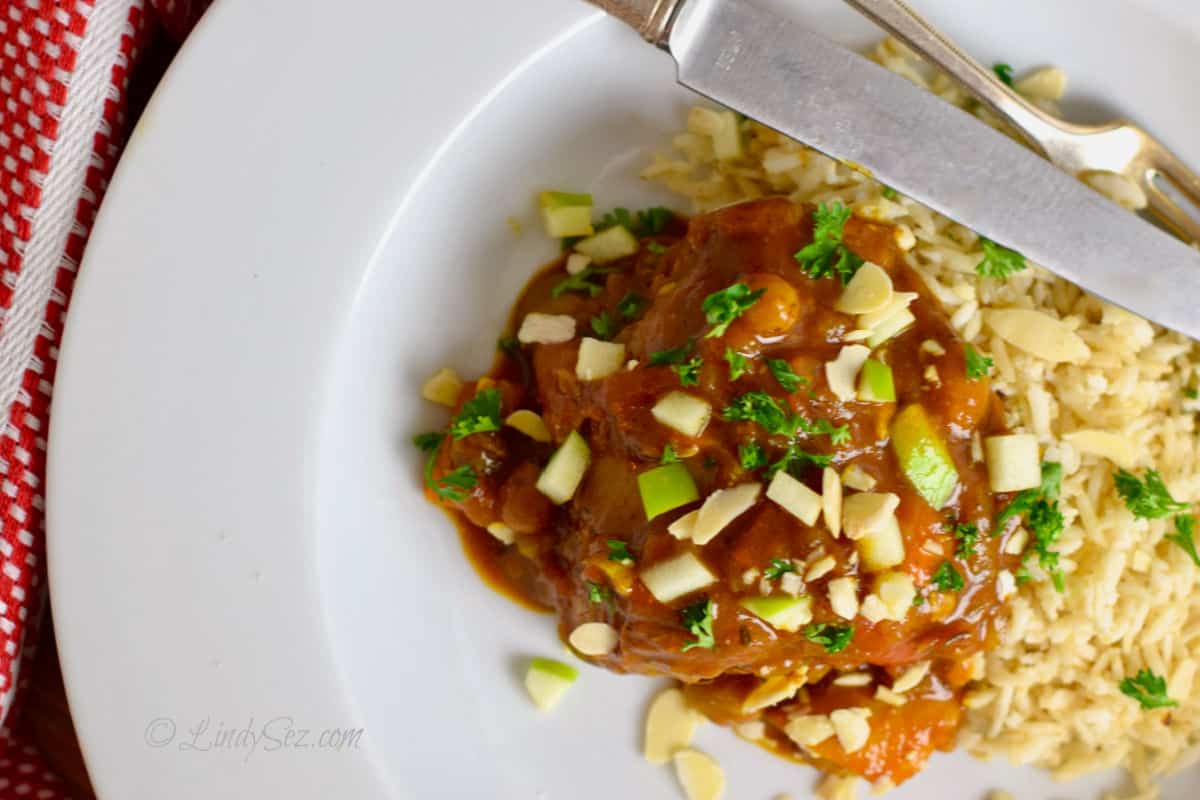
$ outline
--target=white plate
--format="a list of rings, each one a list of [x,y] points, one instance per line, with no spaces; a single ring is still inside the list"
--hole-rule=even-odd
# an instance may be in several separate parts
[[[441,420],[415,393],[423,375],[447,362],[470,374],[486,366],[511,298],[553,248],[539,232],[531,198],[539,187],[591,189],[602,206],[673,201],[637,181],[637,167],[678,127],[688,94],[673,86],[671,62],[617,25],[568,0],[260,2],[217,4],[196,31],[140,123],[103,207],[76,291],[59,369],[49,475],[49,562],[54,609],[69,697],[92,778],[102,798],[411,797],[591,798],[679,796],[667,769],[648,766],[637,756],[641,708],[653,684],[589,669],[554,716],[535,714],[518,685],[521,660],[531,654],[560,654],[550,619],[524,612],[486,590],[464,562],[451,524],[421,500],[411,435]],[[1024,66],[1053,61],[1069,69],[1075,108],[1093,119],[1120,112],[1141,120],[1199,165],[1200,15],[1189,0],[1012,0],[996,3],[925,0],[920,7],[982,58]],[[1091,797],[1095,783],[1055,787],[1038,772],[981,765],[960,754],[939,757],[896,798],[973,797],[1002,786],[1023,797]],[[805,797],[815,773],[765,755],[711,726],[699,740],[725,764],[734,798]],[[800,4],[815,25],[846,42],[864,44],[872,29],[830,0]],[[322,748],[318,733],[327,728],[367,730],[354,747]],[[287,726],[309,732],[301,743],[282,737]],[[524,234],[512,234],[507,217],[524,220]]]

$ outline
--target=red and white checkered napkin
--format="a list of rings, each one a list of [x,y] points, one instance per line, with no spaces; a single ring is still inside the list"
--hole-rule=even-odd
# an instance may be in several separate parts
[[[62,798],[62,787],[42,764],[36,752],[12,733],[13,708],[28,677],[37,624],[45,604],[43,495],[46,439],[58,347],[74,279],[98,205],[123,144],[129,75],[150,37],[161,31],[177,38],[184,36],[209,0],[0,0],[0,299],[0,597],[0,798]]]

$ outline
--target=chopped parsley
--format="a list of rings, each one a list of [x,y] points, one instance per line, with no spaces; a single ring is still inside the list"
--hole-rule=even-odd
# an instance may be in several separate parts
[[[423,452],[428,455],[424,470],[424,484],[441,499],[459,503],[466,498],[465,492],[473,488],[478,482],[474,471],[469,465],[462,466],[438,479],[433,479],[433,470],[441,447],[445,439],[445,435],[439,432],[416,435],[412,441]]]
[[[701,358],[695,357],[684,363],[675,365],[671,368],[676,372],[679,377],[681,386],[685,387],[698,385],[699,381],[699,375],[703,362]]]
[[[1016,251],[1004,247],[986,238],[981,238],[981,244],[984,251],[984,258],[976,265],[976,272],[981,276],[1003,280],[1014,273],[1024,270],[1027,266],[1024,256]]]
[[[702,304],[702,308],[711,327],[705,338],[719,337],[724,334],[729,325],[753,305],[766,292],[765,288],[753,291],[745,284],[740,282],[706,296]]]
[[[653,366],[672,365],[682,364],[686,357],[691,351],[694,344],[694,339],[689,339],[685,344],[675,348],[651,353],[648,360],[649,365]]]
[[[1166,535],[1165,539],[1178,545],[1190,558],[1196,566],[1200,568],[1200,556],[1197,552],[1194,536],[1196,521],[1196,517],[1189,515],[1181,515],[1174,518],[1175,533]]]
[[[1136,476],[1122,469],[1118,469],[1114,476],[1114,482],[1117,490],[1128,508],[1137,519],[1157,519],[1187,510],[1188,504],[1173,499],[1157,470],[1147,470],[1143,480],[1139,480]]]
[[[631,565],[636,561],[629,550],[626,542],[619,540],[611,539],[606,542],[608,550],[608,560],[626,565]]]
[[[884,185],[882,189],[882,196],[889,201],[897,200],[898,194],[896,190],[890,186]]]
[[[622,316],[628,319],[633,319],[639,316],[645,308],[647,304],[647,300],[634,292],[629,292],[619,301],[616,307],[617,312]]]
[[[854,629],[849,625],[839,625],[824,623],[815,623],[807,625],[804,629],[804,636],[810,641],[823,647],[828,654],[835,654],[841,652],[849,645],[853,637]]]
[[[557,284],[551,290],[551,297],[557,298],[568,292],[575,292],[584,293],[591,297],[597,297],[603,288],[592,280],[596,277],[616,271],[612,269],[589,266],[578,273],[568,276]]]
[[[685,652],[693,648],[701,648],[712,649],[716,645],[713,629],[714,616],[711,598],[706,598],[681,610],[681,617],[684,627],[697,639],[687,644],[682,648]]]
[[[783,389],[790,393],[796,391],[799,386],[808,383],[807,378],[797,375],[786,361],[781,359],[767,359],[766,363],[770,372]]]
[[[607,311],[602,311],[599,315],[592,317],[590,321],[590,326],[593,332],[601,339],[611,339],[617,328],[616,324],[610,316]]]
[[[668,464],[678,462],[680,459],[672,443],[667,443],[664,448],[660,460],[660,464]]]
[[[793,444],[789,446],[780,460],[771,465],[767,471],[766,476],[769,479],[773,478],[779,471],[783,470],[796,477],[804,466],[811,465],[824,468],[832,464],[832,456],[810,453]]]
[[[619,207],[605,214],[595,227],[598,232],[620,225],[624,227],[639,238],[661,234],[675,217],[674,212],[662,207],[654,207],[632,213],[628,209]]]
[[[661,255],[667,251],[667,247],[656,241],[652,241],[645,244],[648,251],[656,255]]]
[[[795,564],[790,560],[777,558],[771,560],[770,563],[763,573],[764,578],[768,580],[776,580],[786,573],[792,573],[796,572]]]
[[[792,436],[796,429],[796,418],[791,417],[785,412],[776,399],[761,391],[751,391],[734,398],[731,404],[722,412],[725,420],[755,422],[771,434]]]
[[[729,365],[729,376],[731,381],[737,380],[750,369],[750,362],[748,358],[728,347],[725,352],[724,357]]]
[[[1064,578],[1058,565],[1059,553],[1050,549],[1062,534],[1065,523],[1057,502],[1062,480],[1062,467],[1060,463],[1042,462],[1042,481],[1039,488],[1020,492],[997,517],[995,526],[994,535],[1001,531],[1009,519],[1022,515],[1032,538],[1029,548],[1023,556],[1023,562],[1036,554],[1041,568],[1049,574],[1057,590],[1061,592],[1065,590]],[[1019,584],[1032,579],[1024,562],[1016,574]]]
[[[519,341],[516,337],[500,337],[497,341],[497,347],[506,354],[511,357],[515,357],[521,352],[521,345]]]
[[[980,355],[969,343],[965,347],[966,369],[966,374],[969,380],[977,380],[988,375],[994,363],[992,358]]]
[[[501,400],[499,388],[491,387],[480,391],[464,404],[460,412],[453,421],[450,428],[451,433],[455,439],[461,439],[472,434],[501,430],[500,408]]]
[[[1001,82],[1010,87],[1014,87],[1013,67],[1006,63],[997,63],[992,66],[994,72]]]
[[[610,602],[612,598],[611,590],[607,587],[592,581],[587,581],[588,597],[590,602],[594,604],[606,604]]]
[[[843,243],[844,226],[852,214],[851,210],[838,202],[828,205],[822,203],[814,213],[814,226],[813,241],[796,253],[794,257],[804,271],[813,279],[837,276],[843,285],[847,284],[864,261],[847,249]]]
[[[1178,703],[1168,697],[1166,679],[1147,669],[1142,669],[1132,678],[1126,678],[1119,682],[1118,687],[1122,693],[1138,702],[1144,710],[1177,707]]]
[[[811,435],[829,435],[832,443],[836,445],[843,444],[849,441],[850,437],[849,424],[835,426],[829,419],[819,419],[815,422],[810,422],[802,417],[798,417],[796,423],[799,430],[804,433]]]
[[[952,523],[952,531],[957,543],[955,554],[957,558],[964,559],[974,554],[979,537],[978,526],[974,524]]]
[[[963,577],[953,565],[948,561],[943,561],[942,563],[934,573],[931,580],[934,585],[941,591],[945,592],[956,591],[960,591],[965,585]]]
[[[1200,398],[1200,391],[1196,388],[1188,388],[1183,390],[1183,394],[1186,399],[1195,400]]]
[[[716,467],[717,463],[715,459],[710,455],[707,455],[701,464],[707,469],[712,469]]]
[[[739,460],[742,467],[748,471],[753,471],[767,465],[767,457],[762,447],[756,443],[749,443],[738,445]]]

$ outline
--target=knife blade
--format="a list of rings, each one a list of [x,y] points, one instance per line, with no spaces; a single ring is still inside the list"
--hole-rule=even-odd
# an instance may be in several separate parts
[[[985,123],[893,73],[789,19],[744,0],[592,0],[636,27],[648,40],[665,48],[676,60],[680,84],[830,156],[861,167],[877,179],[1110,302],[1193,338],[1200,338],[1200,253],[1123,209]]]

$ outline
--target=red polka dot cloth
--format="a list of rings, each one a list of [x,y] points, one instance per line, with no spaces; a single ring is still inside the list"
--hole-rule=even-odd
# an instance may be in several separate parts
[[[76,273],[95,214],[124,140],[130,74],[151,35],[185,36],[208,0],[0,0],[0,333],[0,564],[0,781],[0,798],[62,799],[66,796],[61,784],[46,769],[36,751],[14,735],[12,729],[45,600],[43,493],[46,443],[57,350]]]

